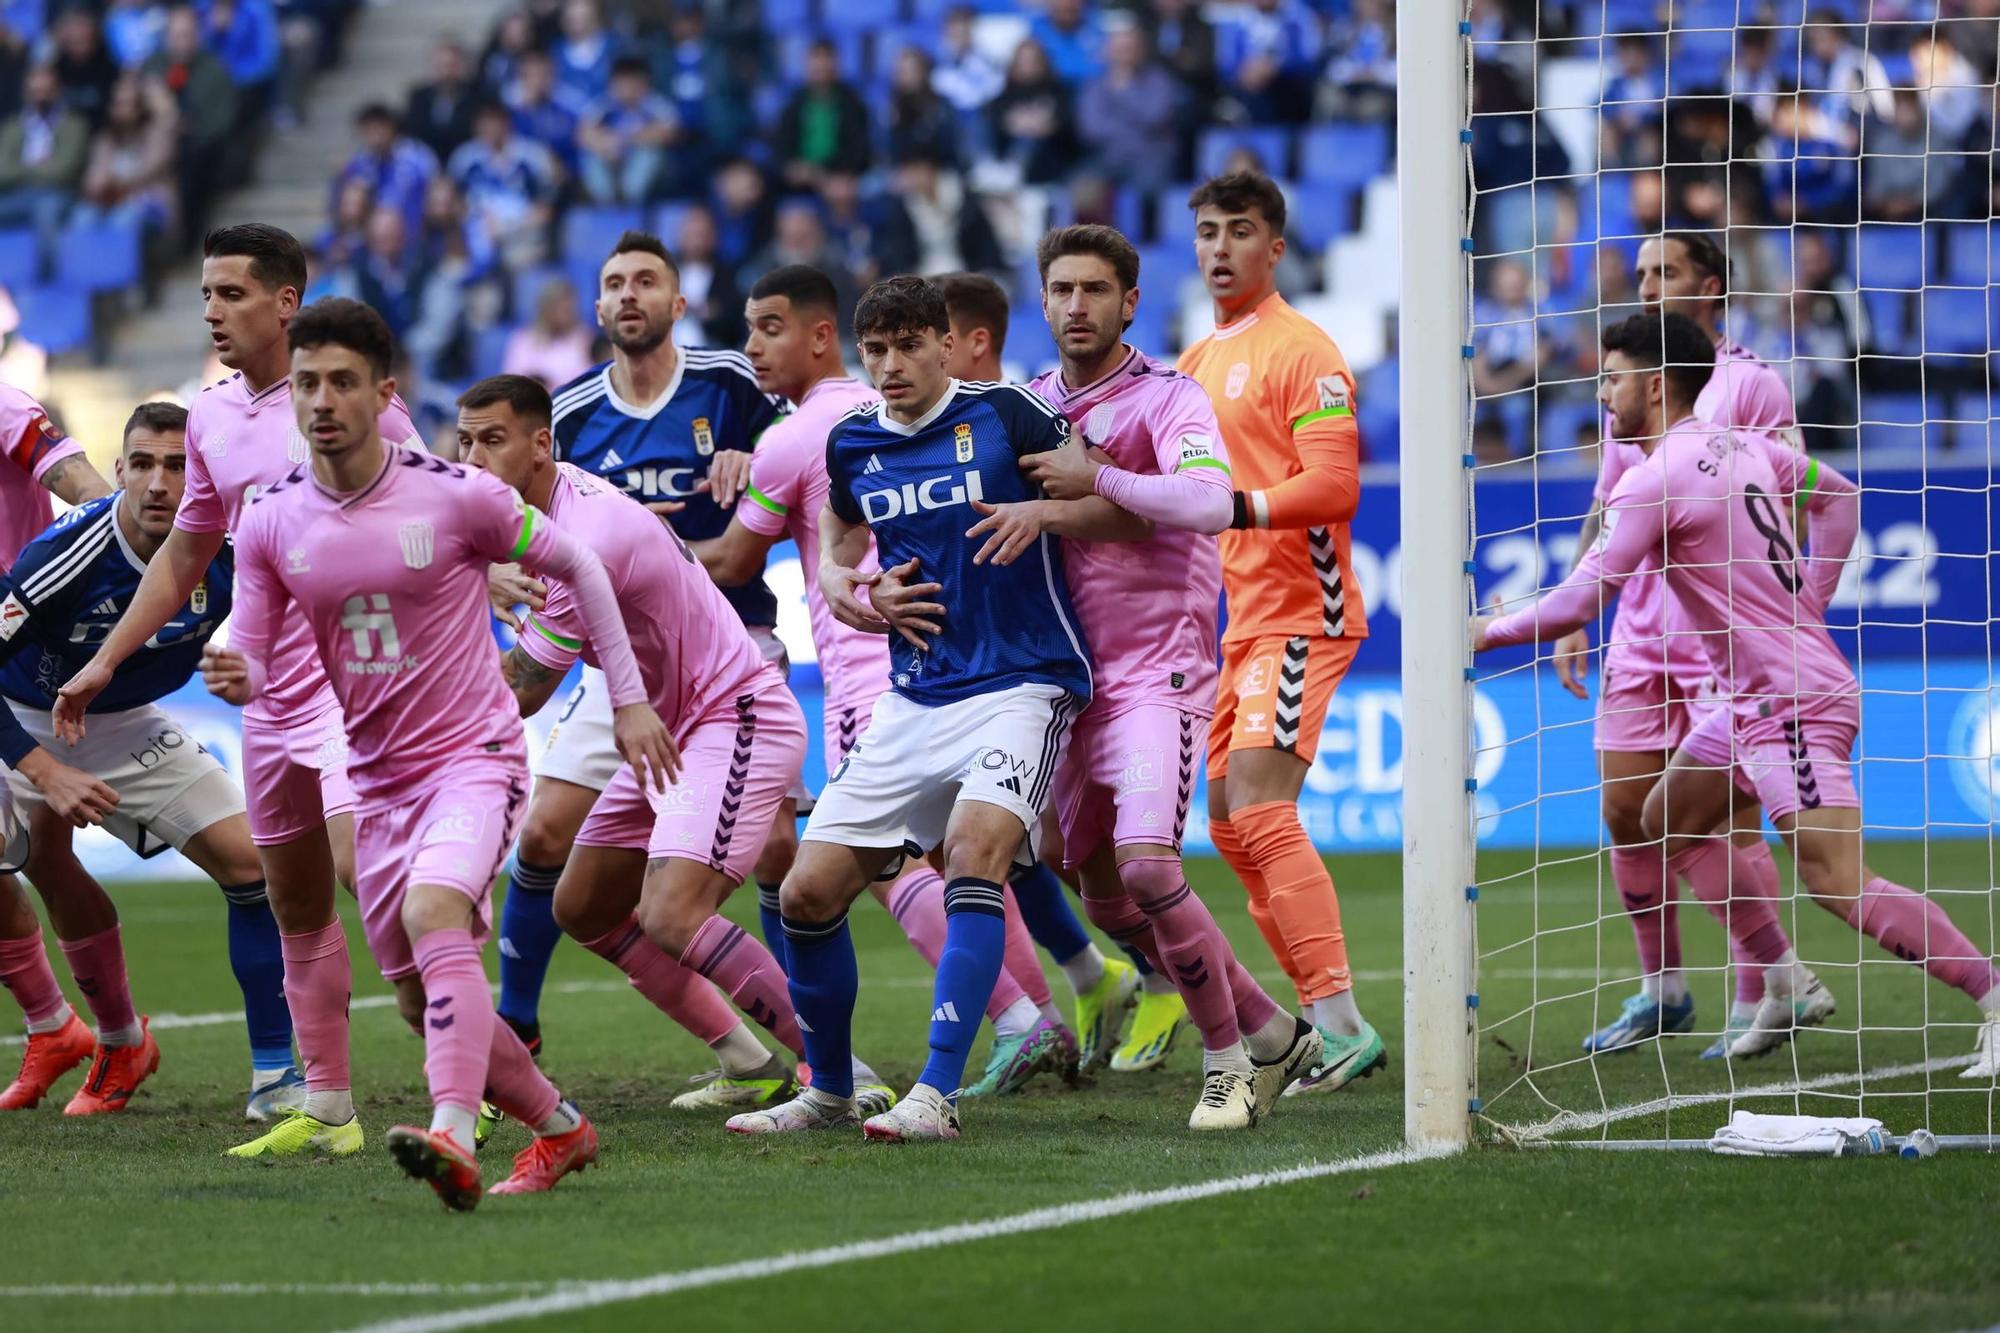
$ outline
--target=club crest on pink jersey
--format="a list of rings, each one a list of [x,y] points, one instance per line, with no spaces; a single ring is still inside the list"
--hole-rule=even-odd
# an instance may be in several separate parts
[[[414,522],[401,526],[398,535],[404,563],[410,570],[422,570],[431,565],[434,555],[435,534],[432,525],[426,522]]]
[[[1083,430],[1086,440],[1093,444],[1103,444],[1112,434],[1116,424],[1116,411],[1107,403],[1099,403],[1086,414]]]
[[[287,433],[287,456],[290,462],[297,464],[307,460],[309,453],[309,448],[306,440],[294,425]]]

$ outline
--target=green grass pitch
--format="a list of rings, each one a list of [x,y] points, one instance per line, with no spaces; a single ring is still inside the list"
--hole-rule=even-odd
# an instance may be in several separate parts
[[[968,1105],[960,1144],[896,1150],[844,1139],[734,1141],[716,1123],[666,1108],[708,1054],[577,947],[562,947],[544,1011],[548,1069],[600,1126],[602,1163],[546,1197],[489,1200],[470,1216],[447,1215],[381,1151],[383,1130],[426,1115],[419,1048],[359,955],[354,1069],[369,1146],[359,1158],[320,1164],[236,1164],[219,1155],[240,1138],[245,1051],[238,1021],[162,1027],[163,1067],[126,1114],[71,1124],[54,1104],[0,1122],[0,1328],[337,1331],[548,1294],[563,1283],[645,1278],[1396,1149],[1401,1139],[1400,869],[1392,857],[1334,858],[1362,1006],[1391,1042],[1392,1070],[1333,1097],[1289,1100],[1251,1134],[1195,1137],[1183,1127],[1197,1089],[1198,1041],[1186,1036],[1164,1071],[1064,1090],[1047,1079],[1008,1101]],[[1202,1328],[1240,1320],[1259,1328],[1973,1327],[2000,1319],[2000,1156],[1957,1154],[1927,1161],[1740,1161],[1693,1153],[1520,1150],[1490,1143],[1456,1159],[1393,1164],[803,1271],[771,1272],[527,1321],[542,1328]],[[1806,1080],[1815,1092],[1746,1102],[1756,1109],[1878,1114],[1899,1131],[1928,1116],[1944,1132],[1992,1128],[1996,1095],[1960,1084],[1952,1067],[1856,1082],[1853,1073],[1938,1063],[1971,1049],[1971,1004],[1895,963],[1867,964],[1847,929],[1807,905],[1787,913],[1843,1006],[1830,1028],[1744,1070],[1701,1065],[1699,1037],[1592,1063],[1576,1060],[1576,1040],[1631,990],[1631,942],[1598,862],[1482,858],[1480,1076],[1489,1116],[1518,1127],[1567,1109],[1601,1116],[1583,1137],[1704,1136],[1727,1118],[1725,1104],[1634,1114],[1649,1099]],[[191,1016],[234,1010],[219,897],[211,886],[120,891],[135,990],[146,1013]],[[929,974],[877,906],[854,912],[863,978],[856,1046],[899,1086],[915,1075],[923,1053]],[[1937,888],[1985,890],[1992,881],[1984,843],[1874,849],[1884,872]],[[1276,975],[1226,871],[1195,863],[1196,881],[1255,972]],[[1682,911],[1691,968],[1721,963],[1720,932],[1690,903]],[[1977,943],[1992,946],[1991,894],[1945,899]],[[1695,976],[1705,1029],[1725,1008],[1719,972]],[[511,1125],[495,1141],[490,1180],[526,1137]]]

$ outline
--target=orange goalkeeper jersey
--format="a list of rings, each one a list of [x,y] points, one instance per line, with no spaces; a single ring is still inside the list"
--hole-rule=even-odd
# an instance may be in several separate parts
[[[1177,367],[1202,385],[1214,405],[1246,525],[1219,536],[1228,615],[1224,641],[1278,635],[1358,638],[1367,635],[1365,607],[1350,564],[1350,525],[1359,500],[1359,446],[1353,377],[1338,347],[1325,332],[1274,294],[1245,316],[1187,348]]]

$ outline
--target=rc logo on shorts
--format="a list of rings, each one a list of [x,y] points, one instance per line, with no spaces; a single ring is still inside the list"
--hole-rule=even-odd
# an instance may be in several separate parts
[[[398,534],[404,563],[410,570],[423,570],[431,564],[434,556],[434,527],[427,522],[414,522],[400,526]]]
[[[451,844],[471,844],[478,841],[483,831],[485,817],[484,812],[470,802],[453,802],[426,827],[420,841],[422,845],[442,843]]]
[[[1947,745],[1954,785],[1958,793],[1978,818],[1989,820],[2000,818],[2000,686],[1990,686],[1986,692],[1969,695],[1955,714],[1948,730]]]
[[[1238,675],[1235,684],[1237,696],[1257,696],[1270,692],[1275,659],[1269,654],[1259,656],[1246,663]]]
[[[1121,795],[1151,792],[1163,789],[1164,767],[1161,751],[1155,748],[1130,750],[1124,755],[1116,781],[1116,792]]]
[[[649,784],[643,784],[649,804],[659,819],[683,819],[699,814],[706,806],[707,780],[703,778],[683,782],[670,787],[664,792],[657,791]],[[686,836],[691,839],[692,831]]]

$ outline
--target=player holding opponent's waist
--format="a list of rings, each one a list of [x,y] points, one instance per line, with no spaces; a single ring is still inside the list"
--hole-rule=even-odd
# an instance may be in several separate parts
[[[782,890],[790,981],[816,1083],[797,1100],[730,1120],[736,1132],[767,1133],[851,1125],[850,1028],[858,977],[844,916],[850,903],[905,855],[945,847],[947,938],[936,976],[928,1064],[908,1098],[864,1126],[869,1137],[890,1141],[956,1138],[956,1098],[972,1040],[1001,965],[1005,932],[1001,888],[1011,865],[1027,856],[1073,719],[1091,694],[1091,667],[1051,535],[1137,538],[1151,526],[1098,497],[1068,505],[1041,502],[1018,468],[1020,456],[1059,447],[1069,436],[1067,420],[1023,387],[957,383],[943,372],[951,336],[943,295],[928,281],[902,276],[871,287],[853,318],[861,356],[884,401],[845,416],[828,435],[829,500],[821,518],[821,584],[829,605],[843,622],[885,633],[889,622],[855,598],[857,586],[890,584],[857,569],[872,531],[886,568],[917,561],[921,576],[936,580],[953,608],[948,618],[926,602],[891,651],[892,691],[877,702],[867,731],[830,779],[803,835],[800,855]]]

